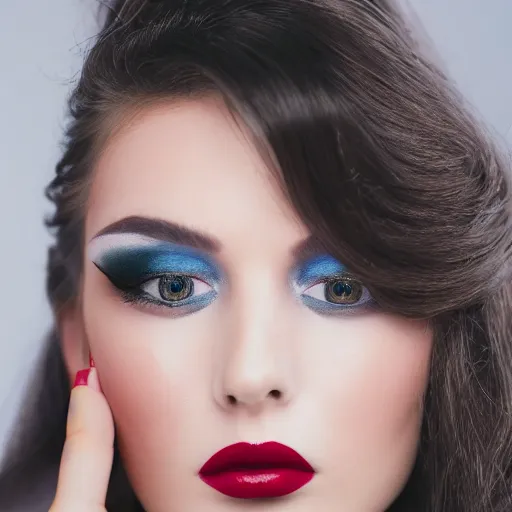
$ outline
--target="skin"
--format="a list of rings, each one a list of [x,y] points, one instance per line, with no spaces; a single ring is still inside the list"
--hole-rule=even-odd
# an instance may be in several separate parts
[[[290,285],[290,273],[296,263],[292,250],[310,235],[288,204],[247,136],[219,101],[212,99],[150,107],[116,134],[97,163],[86,215],[85,241],[90,243],[108,224],[135,215],[158,218],[198,230],[217,240],[220,247],[214,257],[225,278],[214,301],[204,309],[182,316],[124,303],[112,283],[86,254],[80,306],[64,315],[61,325],[64,354],[71,374],[86,366],[88,350],[93,354],[103,393],[111,409],[129,478],[147,512],[206,510],[210,512],[261,511],[384,512],[405,485],[416,456],[422,416],[422,401],[427,385],[433,336],[426,323],[390,315],[374,309],[355,314],[325,316],[303,305]],[[262,503],[231,499],[208,487],[196,473],[218,449],[237,442],[278,441],[296,450],[316,469],[316,475],[305,487],[287,497]],[[226,399],[227,394],[236,397],[235,405]]]

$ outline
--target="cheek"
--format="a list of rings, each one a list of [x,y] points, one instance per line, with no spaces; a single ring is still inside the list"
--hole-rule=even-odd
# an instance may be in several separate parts
[[[188,318],[171,319],[139,312],[115,297],[112,292],[107,293],[101,277],[94,276],[89,287],[84,288],[83,312],[87,338],[97,366],[103,391],[112,410],[116,425],[116,435],[133,483],[158,481],[169,457],[165,451],[168,446],[177,446],[185,436],[187,424],[178,418],[189,418],[191,413],[188,409],[206,382],[202,361],[197,356],[197,340],[206,339],[205,323],[198,320],[198,314],[192,323]],[[202,360],[207,360],[202,344]]]
[[[312,376],[310,387],[316,387],[316,396],[325,415],[327,432],[324,447],[333,451],[324,455],[335,481],[344,482],[355,488],[370,481],[373,473],[376,484],[375,496],[381,495],[383,504],[404,484],[415,458],[422,417],[422,400],[428,381],[432,340],[432,334],[424,322],[393,318],[387,315],[344,320],[330,325],[324,322],[315,327],[315,337],[326,348],[309,353],[312,368],[318,369]]]
[[[352,422],[350,418],[368,419],[401,422],[420,402],[428,380],[432,342],[432,334],[425,322],[416,321],[384,315],[374,315],[370,317],[351,318],[337,322],[329,323],[322,321],[311,327],[311,332],[304,339],[317,339],[317,343],[304,350],[310,350],[307,358],[310,362],[311,386],[322,386],[322,396],[328,397],[331,403],[339,403],[350,407],[346,414],[342,411],[336,414],[346,415],[344,421]]]
[[[343,404],[342,410],[336,408],[341,415],[344,423],[353,424],[357,418],[360,427],[377,422],[381,424],[403,423],[421,403],[421,399],[427,383],[432,341],[432,335],[425,323],[381,315],[376,315],[371,317],[352,319],[330,327],[330,332],[325,332],[328,348],[315,351],[319,358],[328,355],[323,362],[314,366],[322,369],[322,374],[328,371],[329,377],[315,380],[326,384],[325,394],[337,394],[337,403]],[[316,329],[316,336],[325,337]]]
[[[362,323],[354,337],[364,345],[356,350],[351,393],[351,412],[360,420],[361,426],[370,429],[380,428],[390,432],[399,432],[401,426],[407,427],[419,415],[423,396],[428,380],[432,335],[423,323],[387,317],[381,317]]]

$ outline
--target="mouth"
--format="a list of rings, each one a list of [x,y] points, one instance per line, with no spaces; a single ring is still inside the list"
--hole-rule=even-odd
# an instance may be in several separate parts
[[[260,444],[238,443],[227,447],[214,454],[203,466],[199,472],[199,477],[207,484],[219,492],[232,498],[247,499],[276,498],[291,494],[307,484],[314,476],[315,472],[311,465],[299,454],[294,450],[282,444],[274,442],[268,442]]]

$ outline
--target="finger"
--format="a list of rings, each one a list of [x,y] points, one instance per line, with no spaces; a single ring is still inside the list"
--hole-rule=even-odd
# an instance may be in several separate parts
[[[113,460],[114,424],[111,412],[105,397],[101,391],[96,368],[79,371],[71,395],[68,416],[66,439],[62,455],[56,495],[50,512],[64,512],[83,510],[91,511],[104,510],[106,494]]]

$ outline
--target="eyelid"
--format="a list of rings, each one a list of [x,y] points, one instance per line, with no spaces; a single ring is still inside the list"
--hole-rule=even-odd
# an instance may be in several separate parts
[[[166,271],[154,273],[145,274],[143,278],[139,282],[138,280],[137,286],[141,286],[151,281],[156,280],[163,277],[173,275],[171,276],[176,276],[187,277],[194,280],[202,282],[208,285],[213,287],[213,284],[211,284],[205,279],[199,276],[189,273],[179,271],[169,270],[171,271]]]
[[[351,276],[346,267],[333,257],[327,254],[318,255],[302,263],[295,268],[293,274],[293,280],[297,289],[306,289],[312,285],[338,278],[350,278]]]
[[[109,245],[102,247],[93,247],[90,254],[94,264],[113,281],[121,282],[126,286],[137,286],[148,280],[166,274],[175,273],[195,277],[206,282],[212,286],[222,280],[222,273],[220,267],[207,255],[196,249],[180,246],[164,242],[156,242],[137,245]]]
[[[319,279],[311,283],[308,283],[306,287],[302,291],[306,291],[311,288],[320,284],[326,284],[333,281],[342,280],[350,282],[354,282],[364,287],[364,285],[349,272],[347,270],[346,272],[342,272],[330,275]]]

